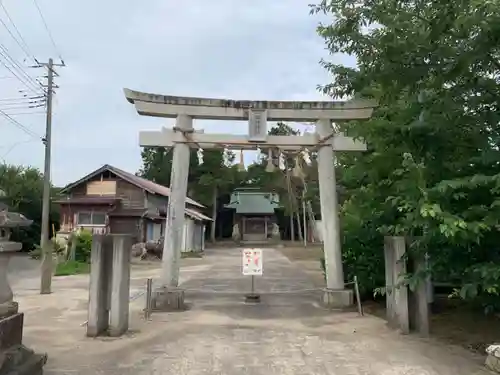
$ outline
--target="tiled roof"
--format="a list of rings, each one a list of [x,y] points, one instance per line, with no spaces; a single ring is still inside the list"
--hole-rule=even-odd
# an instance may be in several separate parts
[[[202,221],[212,221],[214,220],[205,215],[197,211],[192,209],[186,208],[185,211],[186,214],[192,218]]]
[[[279,207],[278,198],[276,194],[262,192],[236,191],[231,196],[231,202],[225,207],[236,209],[236,213],[243,214],[274,214],[274,210]]]
[[[74,187],[95,176],[107,170],[115,174],[124,180],[153,194],[156,194],[167,197],[170,195],[170,189],[164,186],[155,183],[151,181],[135,175],[113,166],[107,164],[102,167],[79,180],[66,186],[60,193],[63,193],[68,191]],[[202,208],[206,207],[188,197],[186,200],[188,204]]]

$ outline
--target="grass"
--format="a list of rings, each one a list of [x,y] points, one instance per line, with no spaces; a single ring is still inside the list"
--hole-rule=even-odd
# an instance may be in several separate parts
[[[57,264],[55,274],[55,276],[65,276],[83,274],[88,274],[90,271],[90,264],[81,262],[73,261],[68,261],[66,262]]]

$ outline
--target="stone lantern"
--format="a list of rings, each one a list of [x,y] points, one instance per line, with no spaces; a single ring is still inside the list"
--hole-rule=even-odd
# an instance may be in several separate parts
[[[24,314],[18,312],[18,303],[13,300],[13,294],[7,276],[8,264],[11,256],[22,248],[22,244],[17,242],[10,241],[11,232],[13,228],[25,227],[31,225],[32,221],[28,219],[20,213],[9,212],[8,207],[1,201],[5,195],[0,189],[0,374],[30,374],[37,375],[42,374],[42,369],[47,359],[46,355],[35,354],[32,350],[22,345],[23,327],[23,322]]]

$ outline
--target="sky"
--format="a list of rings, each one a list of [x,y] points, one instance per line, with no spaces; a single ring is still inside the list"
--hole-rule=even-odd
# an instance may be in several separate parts
[[[52,56],[57,64],[63,59],[66,66],[57,68],[52,137],[52,183],[62,187],[107,163],[134,173],[142,166],[138,136],[140,130],[158,130],[163,126],[172,126],[174,120],[140,116],[124,98],[123,87],[158,94],[223,98],[241,100],[329,100],[317,91],[317,86],[332,80],[318,62],[323,58],[350,65],[355,61],[349,56],[329,56],[323,40],[315,33],[319,21],[329,22],[328,17],[309,14],[308,0],[219,0],[215,1],[193,0],[150,0],[143,2],[129,0],[83,1],[53,0],[0,0],[0,163],[27,165],[43,169],[44,149],[41,139],[45,132],[43,100],[38,99],[41,88],[36,81],[45,82],[43,68],[30,68],[34,61],[45,62]],[[247,122],[211,121],[195,120],[195,128],[204,129],[206,133],[246,134]],[[251,163],[256,153],[245,153],[245,164]]]

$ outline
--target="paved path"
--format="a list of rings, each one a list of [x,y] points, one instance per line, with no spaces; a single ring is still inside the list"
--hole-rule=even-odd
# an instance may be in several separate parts
[[[40,261],[30,258],[28,254],[17,254],[12,256],[9,262],[8,269],[8,275],[11,285],[22,281],[28,279],[40,279]]]
[[[386,328],[383,321],[372,316],[360,317],[354,312],[343,313],[327,311],[318,305],[319,292],[305,290],[314,288],[305,275],[276,250],[264,249],[264,277],[258,280],[257,289],[265,293],[261,304],[249,305],[244,303],[243,294],[249,287],[249,278],[241,276],[240,250],[232,249],[208,250],[204,261],[209,264],[191,275],[184,284],[191,307],[188,311],[176,313],[158,313],[153,315],[153,321],[142,323],[140,330],[123,339],[92,341],[92,348],[85,344],[79,347],[70,359],[67,355],[53,356],[47,367],[46,375],[67,374],[94,375],[98,374],[121,375],[169,374],[182,375],[243,374],[262,375],[279,374],[388,375],[463,375],[484,374],[480,359],[459,348],[442,346],[430,340],[419,339],[413,336],[402,336]],[[286,290],[303,290],[295,294],[276,293]]]

